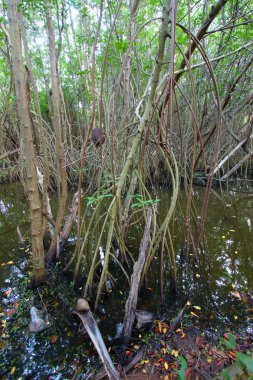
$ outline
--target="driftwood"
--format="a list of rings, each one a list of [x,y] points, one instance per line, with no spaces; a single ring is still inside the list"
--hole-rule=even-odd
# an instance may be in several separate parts
[[[126,303],[125,310],[125,314],[123,326],[123,335],[127,336],[131,336],[135,317],[135,312],[136,310],[138,293],[141,275],[145,261],[147,248],[148,248],[150,233],[152,210],[153,209],[149,208],[147,214],[147,219],[143,237],[141,243],[139,256],[137,261],[134,265],[133,272],[131,279],[131,286],[129,296]]]
[[[107,375],[110,380],[118,380],[120,379],[118,371],[115,368],[113,364],[109,354],[107,350],[100,332],[95,320],[91,312],[87,301],[83,299],[79,299],[77,304],[76,309],[73,313],[79,317],[85,328],[96,349],[103,364]]]
[[[172,321],[168,332],[168,334],[169,334],[174,332],[178,325],[180,323],[188,309],[191,307],[191,303],[188,301],[183,308],[179,313],[173,322]]]

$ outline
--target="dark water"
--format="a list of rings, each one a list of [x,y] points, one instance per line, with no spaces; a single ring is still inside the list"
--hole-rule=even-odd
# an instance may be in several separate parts
[[[88,338],[78,333],[78,323],[71,314],[77,299],[82,293],[82,283],[79,288],[73,287],[71,275],[62,276],[60,263],[49,277],[47,284],[34,293],[27,288],[29,281],[28,269],[30,256],[29,241],[29,216],[22,188],[18,183],[13,185],[1,185],[0,192],[0,284],[2,305],[0,310],[1,314],[0,345],[1,352],[0,369],[1,379],[85,379],[89,368],[97,365],[96,355]],[[253,291],[253,236],[252,232],[253,220],[253,187],[247,184],[242,185],[234,183],[227,189],[215,189],[211,194],[205,229],[205,242],[198,253],[199,261],[194,260],[194,254],[189,256],[191,264],[187,266],[180,255],[182,243],[183,220],[186,198],[184,192],[180,194],[173,231],[174,246],[178,262],[178,293],[176,297],[170,293],[168,264],[165,256],[164,269],[164,307],[160,307],[159,258],[154,261],[145,288],[141,291],[138,307],[155,312],[158,318],[170,319],[176,315],[188,299],[201,308],[197,313],[199,318],[192,316],[191,322],[209,328],[243,328],[252,334],[252,327],[245,311],[245,306],[230,293],[234,287],[245,292]],[[100,321],[100,328],[105,339],[115,336],[118,323],[123,321],[125,301],[127,297],[127,282],[122,278],[117,287],[105,297],[96,316]],[[28,331],[30,307],[34,304],[40,306],[44,303],[50,315],[50,328],[38,334],[33,334]],[[204,188],[194,188],[193,201],[195,211],[192,220],[193,231],[200,214],[204,192]],[[159,213],[161,221],[170,204],[171,193],[167,190],[158,190],[155,195],[159,198]],[[128,244],[137,252],[142,232],[136,227],[131,231]],[[23,244],[20,248],[17,225],[25,239]],[[75,246],[70,244],[64,255],[71,255]]]

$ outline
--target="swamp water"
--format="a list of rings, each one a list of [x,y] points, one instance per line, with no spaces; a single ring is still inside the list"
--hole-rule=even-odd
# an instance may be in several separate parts
[[[0,319],[0,379],[86,379],[91,368],[98,365],[97,355],[87,336],[78,333],[78,323],[71,313],[78,299],[82,294],[82,288],[73,287],[71,275],[61,276],[62,267],[60,262],[50,275],[47,284],[34,293],[26,287],[29,281],[26,267],[30,258],[29,249],[29,216],[21,185],[13,184],[0,186],[0,288],[1,296]],[[141,293],[137,308],[154,312],[157,318],[169,319],[175,317],[186,301],[190,298],[193,304],[199,306],[198,317],[191,317],[190,323],[203,326],[211,331],[217,327],[226,329],[233,325],[234,330],[244,327],[251,335],[252,326],[242,303],[232,295],[233,286],[247,293],[253,290],[253,187],[247,183],[243,185],[232,183],[228,189],[214,189],[211,194],[205,229],[205,241],[200,268],[193,262],[191,266],[180,262],[180,247],[183,228],[182,217],[178,216],[173,229],[173,235],[178,261],[178,294],[176,299],[169,292],[168,274],[165,268],[164,308],[160,308],[159,258],[155,259],[146,287]],[[124,306],[127,296],[127,283],[122,279],[121,283],[106,295],[96,314],[103,337],[107,341],[117,335],[118,324],[124,320]],[[29,312],[33,305],[40,307],[46,307],[50,317],[50,325],[48,329],[36,334],[29,332]],[[158,208],[161,221],[170,204],[171,192],[167,190],[159,190],[156,194],[160,200]],[[192,194],[197,218],[200,213],[204,192],[203,188],[195,187]],[[137,226],[129,235],[129,247],[137,252],[141,237]],[[74,249],[74,231],[64,254],[70,256]],[[180,209],[184,210],[185,196],[182,190],[178,207],[178,215],[182,213]],[[21,249],[17,230],[18,225],[25,240]]]

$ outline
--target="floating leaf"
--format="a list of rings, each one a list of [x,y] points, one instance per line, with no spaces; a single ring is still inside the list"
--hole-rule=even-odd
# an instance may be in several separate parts
[[[58,336],[54,335],[52,335],[50,339],[51,343],[54,344],[57,342],[58,338]]]
[[[164,378],[164,380],[169,380],[169,378],[167,374]]]
[[[6,312],[6,313],[9,317],[11,315],[15,312],[15,308],[11,308],[11,309]]]
[[[168,370],[169,366],[167,362],[165,360],[164,364],[165,370]]]
[[[198,315],[193,312],[190,313],[190,314],[196,317],[198,317]]]
[[[198,278],[202,277],[200,275],[200,274],[197,273],[196,276]]]
[[[199,306],[193,306],[193,308],[195,308],[197,310],[201,310],[201,307]]]
[[[15,365],[14,367],[11,368],[10,374],[13,375],[15,373],[16,369]]]
[[[137,350],[141,347],[137,345],[134,345],[134,349]]]
[[[176,359],[178,357],[179,353],[179,351],[173,350],[172,349],[171,355],[173,355]]]
[[[5,342],[1,341],[0,342],[0,350],[2,350],[6,348],[7,346],[7,344]]]

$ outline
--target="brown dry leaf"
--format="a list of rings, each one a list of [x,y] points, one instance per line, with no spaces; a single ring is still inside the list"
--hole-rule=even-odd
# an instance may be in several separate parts
[[[2,350],[6,348],[7,346],[7,344],[5,342],[1,341],[0,342],[0,350]]]
[[[186,334],[183,332],[182,333],[180,338],[183,339],[184,339]]]
[[[158,329],[161,334],[162,331],[162,323],[159,321],[157,321],[158,325]]]
[[[179,354],[179,351],[173,350],[172,350],[171,354],[175,357],[177,358]]]
[[[58,336],[54,335],[52,335],[50,339],[51,343],[54,344],[57,342],[58,338]]]

